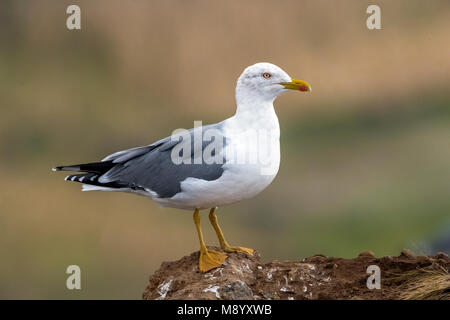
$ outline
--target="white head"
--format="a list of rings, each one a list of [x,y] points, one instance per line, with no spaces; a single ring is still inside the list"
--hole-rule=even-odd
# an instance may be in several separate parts
[[[236,99],[238,104],[258,101],[265,102],[273,102],[277,96],[289,89],[304,91],[312,91],[310,86],[306,81],[292,79],[288,74],[276,65],[269,63],[257,63],[246,68],[238,79],[236,89]]]

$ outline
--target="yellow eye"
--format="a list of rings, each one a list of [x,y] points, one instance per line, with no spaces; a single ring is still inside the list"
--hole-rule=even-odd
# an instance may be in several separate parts
[[[272,77],[272,75],[271,74],[266,72],[267,73],[263,73],[262,76],[266,79],[268,79]]]

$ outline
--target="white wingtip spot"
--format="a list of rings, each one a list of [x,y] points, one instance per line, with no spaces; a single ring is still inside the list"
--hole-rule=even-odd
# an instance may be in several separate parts
[[[57,169],[55,168],[50,169],[53,171],[57,171]]]
[[[69,175],[65,177],[64,180],[66,181],[70,180],[68,178],[71,176]]]

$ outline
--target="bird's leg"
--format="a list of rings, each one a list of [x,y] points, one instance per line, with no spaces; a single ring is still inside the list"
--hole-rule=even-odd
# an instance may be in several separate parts
[[[222,231],[218,223],[218,221],[217,217],[215,213],[216,208],[212,208],[209,214],[209,218],[211,223],[214,228],[220,243],[221,248],[225,251],[228,252],[240,252],[252,255],[254,254],[254,250],[249,248],[242,247],[236,246],[230,246],[226,240]]]
[[[206,246],[204,241],[200,222],[199,209],[195,209],[193,217],[194,221],[197,231],[200,243],[199,269],[203,272],[206,272],[222,265],[227,257],[227,254],[212,250],[208,250]]]

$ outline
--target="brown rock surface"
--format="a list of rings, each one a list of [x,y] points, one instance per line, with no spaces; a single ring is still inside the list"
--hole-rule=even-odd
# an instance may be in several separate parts
[[[173,262],[164,262],[158,270],[152,275],[143,295],[143,299],[224,299],[228,300],[251,299],[443,299],[450,299],[450,260],[447,255],[441,253],[434,256],[416,256],[404,250],[400,256],[376,258],[372,252],[367,251],[352,259],[335,258],[317,255],[298,261],[292,261],[262,263],[258,254],[254,257],[236,253],[230,254],[223,266],[205,273],[200,272],[198,268],[198,251]],[[381,271],[381,289],[368,289],[366,283],[369,275],[366,268],[371,265],[377,265]]]

